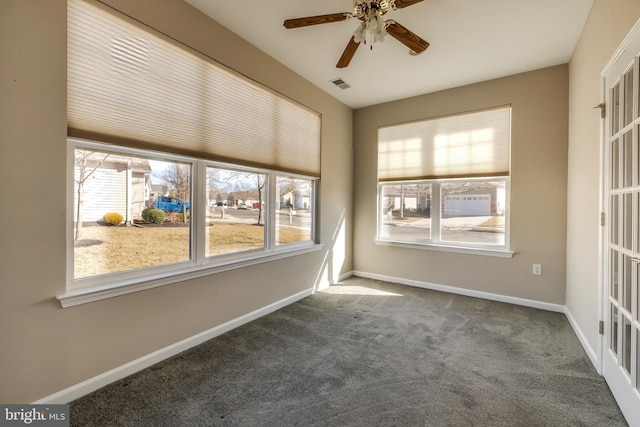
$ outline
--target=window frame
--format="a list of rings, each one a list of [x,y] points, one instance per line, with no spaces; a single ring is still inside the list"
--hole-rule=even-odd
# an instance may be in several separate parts
[[[397,246],[409,248],[471,254],[511,258],[514,253],[510,249],[510,176],[490,176],[486,177],[453,178],[385,181],[378,182],[377,197],[377,226],[375,243],[379,245]],[[505,230],[504,245],[498,245],[464,242],[443,241],[441,224],[442,214],[442,184],[462,181],[466,182],[481,181],[505,181],[505,205],[504,209],[505,223]],[[423,242],[407,241],[391,237],[384,237],[381,232],[384,220],[383,187],[387,185],[398,185],[401,184],[431,184],[430,228],[431,227],[430,237]]]
[[[66,229],[67,243],[66,251],[67,265],[66,293],[57,297],[63,307],[68,307],[204,276],[266,262],[321,250],[317,218],[319,206],[318,194],[319,178],[266,169],[261,169],[226,163],[200,158],[173,154],[161,151],[133,148],[69,137],[67,145],[68,152],[67,173],[67,225]],[[74,180],[75,158],[74,154],[76,149],[88,149],[115,154],[191,164],[190,260],[77,279],[74,278]],[[206,191],[206,167],[211,167],[265,174],[265,206],[264,216],[265,238],[264,247],[222,255],[206,256],[205,243],[207,198]],[[311,227],[311,240],[275,245],[275,220],[276,176],[282,176],[310,180],[312,186]]]

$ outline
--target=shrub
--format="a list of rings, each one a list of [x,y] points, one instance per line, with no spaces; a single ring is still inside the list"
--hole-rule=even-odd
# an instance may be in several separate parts
[[[142,211],[142,218],[146,221],[150,223],[160,224],[164,222],[165,218],[165,214],[163,210],[152,208],[147,208]]]
[[[118,213],[114,212],[109,212],[103,216],[103,220],[106,224],[114,226],[119,225],[123,220],[124,219],[122,215]]]

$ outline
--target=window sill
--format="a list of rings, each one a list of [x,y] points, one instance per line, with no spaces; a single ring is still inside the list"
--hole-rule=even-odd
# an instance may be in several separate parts
[[[502,249],[478,248],[474,247],[454,246],[439,244],[421,244],[402,242],[380,240],[376,240],[376,245],[401,247],[422,250],[428,250],[455,253],[475,255],[506,258],[512,258],[515,252]]]
[[[290,257],[321,250],[324,245],[318,244],[305,247],[297,246],[293,248],[274,252],[247,260],[231,262],[224,264],[206,265],[150,276],[134,281],[123,281],[73,290],[55,298],[60,301],[62,308],[66,308],[145,290],[218,273]]]

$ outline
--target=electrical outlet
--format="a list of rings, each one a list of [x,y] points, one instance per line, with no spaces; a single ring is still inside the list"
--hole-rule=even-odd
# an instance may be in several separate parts
[[[542,265],[540,264],[533,264],[532,274],[535,275],[541,275],[542,273]]]

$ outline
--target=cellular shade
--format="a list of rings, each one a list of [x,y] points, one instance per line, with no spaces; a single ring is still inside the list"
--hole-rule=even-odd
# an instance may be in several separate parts
[[[212,60],[101,4],[79,0],[70,0],[68,4],[68,127],[70,136],[98,135],[104,142],[136,141],[177,152],[202,153],[213,159],[316,176],[320,176],[320,134],[321,120],[318,114],[216,63]]]
[[[383,127],[378,129],[378,177],[379,181],[488,176],[508,176],[510,172],[510,138],[511,108],[506,106],[498,108]]]

